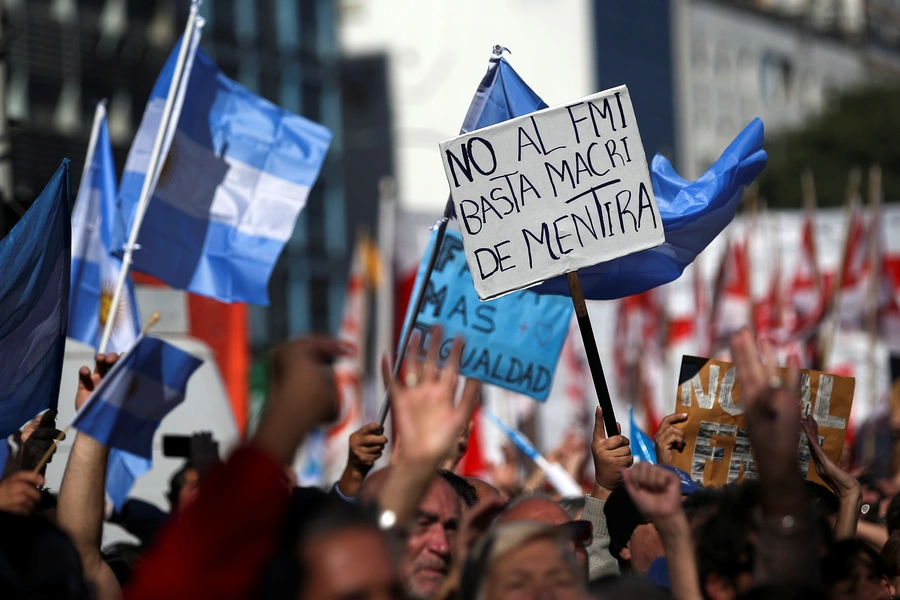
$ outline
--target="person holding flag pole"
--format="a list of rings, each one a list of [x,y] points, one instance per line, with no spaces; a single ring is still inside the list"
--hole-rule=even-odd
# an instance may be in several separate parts
[[[109,315],[115,315],[122,298],[132,263],[132,256],[135,249],[141,225],[161,168],[161,158],[172,141],[189,74],[185,70],[186,65],[191,65],[199,43],[199,33],[204,21],[198,16],[200,0],[193,0],[179,51],[178,57],[149,161],[149,168],[143,182],[139,199],[122,261],[122,266],[112,297],[109,310]],[[108,318],[98,350],[101,354],[106,352],[113,331],[114,319]]]

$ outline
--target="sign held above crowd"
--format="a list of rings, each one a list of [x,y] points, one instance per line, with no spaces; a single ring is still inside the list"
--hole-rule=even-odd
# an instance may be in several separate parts
[[[757,477],[745,423],[740,381],[734,364],[713,359],[683,356],[674,411],[690,415],[683,425],[686,445],[682,452],[673,454],[673,465],[691,474],[692,479],[702,485],[722,485]],[[855,387],[855,379],[811,370],[800,370],[800,414],[812,416],[818,424],[820,443],[827,455],[836,463],[840,463]],[[802,475],[808,480],[823,483],[811,464],[811,454],[805,434],[801,433],[798,423],[798,461]],[[787,377],[787,369],[782,369],[781,377]]]
[[[582,99],[513,119],[442,142],[439,147],[478,297],[485,300],[540,283],[555,276],[660,245],[666,240],[628,88],[620,86]]]

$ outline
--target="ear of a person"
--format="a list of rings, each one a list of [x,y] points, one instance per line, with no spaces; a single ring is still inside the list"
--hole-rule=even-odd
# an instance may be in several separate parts
[[[619,553],[619,557],[624,561],[631,561],[631,556],[630,549],[627,544],[626,547],[620,550]]]

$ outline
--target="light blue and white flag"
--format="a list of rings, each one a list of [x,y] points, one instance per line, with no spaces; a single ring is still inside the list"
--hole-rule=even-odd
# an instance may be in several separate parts
[[[759,175],[766,163],[767,155],[763,148],[764,128],[761,120],[755,118],[735,139],[712,166],[697,181],[689,181],[678,176],[670,162],[660,154],[654,157],[650,166],[654,192],[664,226],[666,241],[662,245],[578,270],[585,298],[596,300],[616,299],[640,293],[677,279],[685,269],[733,219],[744,189]],[[547,104],[526,84],[502,55],[502,49],[496,48],[492,57],[488,71],[479,86],[460,133],[466,133],[547,108]],[[531,288],[537,294],[569,296],[570,292],[565,276],[557,276]]]
[[[0,438],[5,438],[46,408],[57,408],[66,336],[70,279],[71,233],[69,161],[65,159],[47,186],[12,230],[0,243]]]
[[[107,446],[118,449],[151,460],[153,436],[163,418],[184,400],[188,379],[203,361],[157,338],[141,337],[124,358],[117,362],[73,419],[72,426]]]
[[[190,40],[191,45],[158,169],[148,164],[177,62],[180,44],[173,50],[154,87],[125,167],[119,197],[121,216],[116,238],[119,247],[127,241],[146,173],[157,171],[153,194],[141,226],[134,258],[134,268],[162,279],[171,286],[228,302],[245,302],[268,305],[268,279],[320,172],[332,135],[328,129],[270,103],[224,75],[214,62],[197,47],[200,35],[199,25]]]
[[[69,300],[68,336],[98,349],[109,314],[112,297],[122,264],[120,259],[110,255],[116,207],[116,175],[106,118],[105,105],[99,104],[95,121],[95,141],[86,160],[86,165],[72,214],[72,247],[71,290]],[[116,313],[108,348],[109,352],[122,352],[132,346],[141,329],[131,281],[129,277]]]
[[[633,407],[629,406],[628,410],[629,414],[629,422],[632,450],[634,458],[640,462],[647,462],[651,464],[656,464],[656,449],[655,442],[643,431],[639,427],[635,421]]]

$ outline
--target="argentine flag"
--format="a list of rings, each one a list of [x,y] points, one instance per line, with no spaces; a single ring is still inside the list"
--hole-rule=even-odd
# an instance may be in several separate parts
[[[114,365],[73,419],[72,426],[103,444],[149,460],[152,456],[152,440],[161,420],[184,399],[188,379],[203,361],[159,339],[142,336],[126,355]]]
[[[5,438],[43,410],[57,406],[64,355],[70,280],[71,223],[69,161],[65,159],[47,186],[8,235],[0,241],[0,438]]]
[[[72,215],[72,246],[71,289],[69,304],[68,336],[98,349],[109,314],[112,297],[121,267],[121,260],[110,255],[116,206],[116,175],[106,119],[105,105],[101,103],[97,108],[92,139],[96,140],[90,149]],[[134,343],[140,330],[139,320],[131,282],[129,277],[115,316],[108,352],[124,352]]]
[[[116,238],[118,248],[128,239],[145,176],[155,174],[156,180],[134,252],[134,268],[162,279],[173,287],[225,301],[268,305],[268,279],[317,178],[332,136],[328,129],[270,103],[222,74],[215,63],[198,47],[201,25],[197,25],[189,41],[186,65],[180,80],[158,170],[149,161],[178,58],[180,43],[173,50],[154,87],[126,164],[119,196],[121,212]]]

